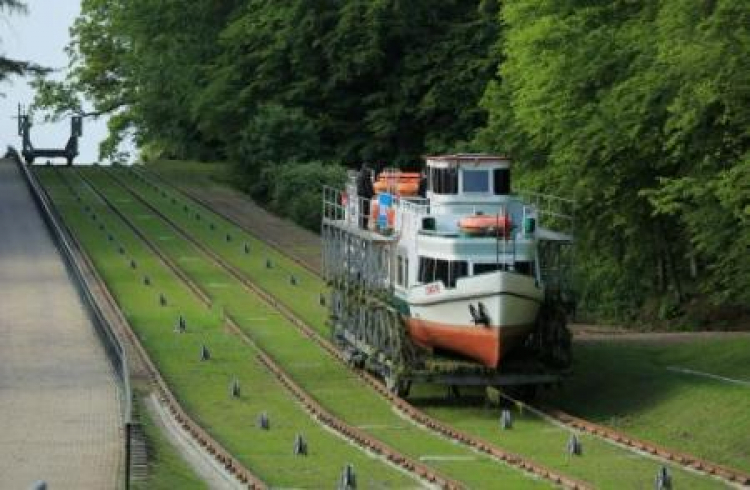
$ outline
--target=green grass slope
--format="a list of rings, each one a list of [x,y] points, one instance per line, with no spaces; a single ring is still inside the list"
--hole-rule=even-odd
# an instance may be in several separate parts
[[[247,292],[236,279],[214,264],[190,243],[184,240],[145,206],[138,202],[104,172],[99,170],[83,170],[83,174],[123,213],[131,219],[138,228],[156,242],[161,251],[175,261],[184,272],[209,292],[213,300],[235,318],[242,329],[283,366],[292,377],[326,407],[349,423],[358,427],[416,459],[423,458],[427,463],[451,477],[476,488],[485,488],[489,482],[499,482],[512,488],[528,488],[548,485],[530,479],[520,472],[409,423],[395,413],[387,401],[359,382],[358,378],[301,334],[285,319],[255,296]],[[258,394],[254,403],[265,404],[265,395]],[[184,212],[182,207],[167,201],[166,206],[170,206],[179,212]],[[273,268],[274,274],[282,274],[281,269]],[[230,421],[240,427],[241,421]]]
[[[326,310],[318,305],[318,295],[324,288],[322,281],[279,253],[212,212],[167,189],[155,188],[129,171],[120,169],[113,171],[117,179],[171,219],[184,231],[209,247],[245,273],[248,277],[279,298],[290,308],[320,331],[325,333]],[[423,405],[428,412],[453,425],[550,466],[604,488],[617,488],[624,483],[630,487],[652,482],[660,464],[652,460],[640,457],[592,437],[584,436],[583,440],[587,457],[570,459],[565,452],[568,431],[554,427],[530,414],[520,415],[512,432],[499,431],[498,409],[470,408],[445,408]],[[306,363],[324,363],[328,367],[329,360],[320,360],[320,349],[299,344],[289,354],[284,348],[286,332],[277,331],[265,346],[270,350],[278,353],[278,357],[303,383],[307,369],[296,370],[294,365],[302,351],[308,356]],[[346,373],[339,374],[332,366],[321,372],[319,376],[337,380],[325,393],[325,400],[347,417],[358,416],[348,408],[344,408],[346,397],[340,398],[327,391],[339,388],[338,383],[348,378]],[[695,488],[717,486],[714,481],[676,470],[675,480]],[[100,185],[111,188],[114,182],[97,176]],[[402,443],[400,439],[393,439],[394,435],[375,431],[379,436]],[[251,243],[251,254],[245,254],[241,243]],[[269,256],[276,265],[271,269],[266,268],[265,261]],[[299,279],[297,285],[292,285],[288,279],[290,273]],[[371,420],[362,422],[369,425],[385,423]],[[307,384],[314,392],[318,387],[314,384]],[[225,240],[228,232],[232,240]],[[264,335],[261,331],[253,335]]]
[[[323,488],[334,486],[345,463],[353,463],[361,482],[367,486],[402,487],[417,486],[413,479],[379,460],[369,456],[313,421],[279,384],[254,358],[254,351],[224,329],[218,309],[207,309],[153,254],[73,173],[62,172],[83,198],[79,203],[55,170],[40,170],[42,180],[68,225],[80,240],[110,288],[141,341],[158,366],[165,379],[188,412],[208,431],[263,480],[280,487]],[[303,434],[309,443],[310,456],[306,457],[293,456],[295,434]],[[263,410],[269,413],[273,428],[267,432],[256,427],[256,418]],[[229,397],[230,380],[237,377],[243,394],[237,400]],[[180,314],[186,319],[188,327],[185,334],[174,334],[174,327]],[[210,361],[200,362],[201,345],[206,345],[213,356]],[[166,295],[168,305],[160,306],[159,293]],[[134,215],[135,220],[149,221],[148,216]],[[151,285],[143,284],[143,277],[148,275]]]

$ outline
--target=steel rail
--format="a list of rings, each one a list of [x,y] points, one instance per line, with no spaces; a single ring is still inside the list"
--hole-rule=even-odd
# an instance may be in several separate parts
[[[606,426],[577,417],[555,408],[543,406],[536,408],[554,420],[570,428],[591,434],[612,442],[671,462],[688,470],[696,471],[706,475],[718,478],[728,483],[750,488],[750,474],[686,453],[670,449],[652,442],[633,437]]]
[[[92,269],[97,291],[107,303],[110,310],[114,312],[117,320],[115,324],[119,332],[132,347],[139,357],[141,365],[145,367],[147,382],[156,390],[160,403],[166,406],[171,415],[188,434],[235,478],[250,489],[261,490],[268,488],[266,484],[233,456],[227,450],[188,415],[170,389],[128,322],[102,278],[98,274],[91,261],[75,237],[71,234],[72,239],[77,243],[81,255]],[[76,190],[65,180],[74,196],[80,197]]]
[[[179,187],[169,182],[162,176],[156,172],[148,169],[138,170],[131,170],[136,174],[147,174],[151,176],[161,184],[180,194],[188,199],[196,202],[208,210],[215,213],[229,222],[261,241],[274,250],[278,252],[317,277],[323,278],[321,271],[317,269],[296,255],[290,253],[279,243],[265,236],[259,236],[253,231],[249,229],[233,217],[221,212],[216,211],[209,202],[191,191]]]
[[[378,457],[384,457],[388,462],[413,475],[418,479],[430,485],[435,485],[447,490],[457,490],[465,488],[464,485],[443,475],[434,469],[410,457],[342,420],[326,409],[311,395],[292,379],[281,366],[243,331],[232,316],[224,311],[224,319],[229,329],[244,342],[255,350],[256,358],[261,365],[275,377],[278,381],[303,407],[313,418],[336,433],[345,440]],[[161,262],[171,270],[206,306],[210,307],[212,302],[207,292],[180,269],[178,265],[161,251],[154,242],[136,228],[135,224],[83,175],[78,175],[123,222],[135,232]],[[169,222],[169,226],[175,226]]]
[[[402,414],[415,423],[439,435],[488,455],[496,460],[521,470],[533,476],[541,478],[568,489],[588,489],[593,487],[589,484],[544,466],[528,458],[508,451],[480,438],[458,430],[433,418],[393,393],[377,378],[362,370],[352,369],[340,351],[331,343],[295,314],[273,295],[253,282],[240,270],[228,263],[217,254],[185,231],[178,225],[121,180],[110,173],[110,177],[140,202],[166,222],[185,239],[194,245],[253,293],[279,312],[299,330],[302,334],[316,343],[385,399]]]
[[[549,407],[533,407],[513,398],[502,395],[514,403],[521,404],[570,428],[589,433],[630,449],[642,452],[673,463],[688,470],[696,471],[706,475],[716,477],[728,483],[750,488],[750,474],[686,453],[670,449],[652,442],[636,438],[606,426],[577,417],[555,408]],[[160,175],[153,171],[138,172],[155,176],[159,181],[187,198],[197,202],[209,210],[215,212],[235,225],[254,236],[253,231],[244,226],[235,219],[214,209],[211,204],[194,193],[176,186],[168,182]],[[320,273],[297,257],[291,256],[277,243],[269,241],[264,238],[259,238],[274,249],[285,255],[320,277]],[[339,356],[338,351],[334,348],[332,352],[325,341],[321,345],[334,355]],[[308,327],[303,323],[297,324],[296,320],[291,320],[300,328],[306,331]],[[381,394],[390,398],[396,398],[387,389]],[[312,338],[320,335],[311,330],[307,336]],[[401,411],[408,407],[399,407]],[[285,308],[280,303],[277,307]],[[380,388],[385,388],[381,383]]]

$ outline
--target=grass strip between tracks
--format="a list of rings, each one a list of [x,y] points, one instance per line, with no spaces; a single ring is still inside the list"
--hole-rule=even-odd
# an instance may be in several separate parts
[[[458,445],[411,423],[395,413],[387,401],[360,383],[359,379],[303,336],[273,309],[246,291],[236,279],[211,262],[191,244],[179,239],[178,235],[110,178],[99,171],[87,171],[86,176],[125,214],[132,217],[142,231],[155,239],[164,253],[176,261],[188,276],[208,290],[216,302],[229,312],[243,330],[265,351],[284,367],[294,380],[310,393],[325,407],[342,419],[415,459],[423,458],[443,474],[477,488],[494,481],[526,488],[546,484],[529,479],[519,472],[463,446]]]
[[[319,293],[325,289],[322,280],[287,257],[277,258],[280,253],[219,215],[173,190],[159,186],[160,182],[141,172],[132,177],[133,173],[117,169],[117,175],[137,194],[165,214],[185,232],[206,245],[264,289],[283,301],[292,310],[320,332],[325,332],[325,309],[317,304]],[[516,413],[516,425],[513,431],[498,431],[498,410],[482,406],[456,408],[437,404],[432,406],[423,406],[430,414],[462,430],[573,476],[593,483],[599,487],[637,486],[652,483],[661,463],[652,459],[640,456],[591,436],[579,435],[586,449],[586,458],[569,458],[564,450],[571,431],[550,424],[531,413],[523,412]],[[718,482],[672,466],[675,483],[688,484],[693,488],[708,488],[721,486]],[[264,258],[270,258],[281,265],[271,269],[265,267]],[[242,243],[252,243],[250,255],[244,253]],[[291,274],[298,278],[297,285],[292,285],[288,279]],[[227,241],[227,233],[232,238]]]
[[[70,190],[55,172],[43,170],[39,172],[56,205],[89,254],[118,301],[130,323],[184,406],[206,430],[219,440],[239,459],[273,486],[319,488],[334,487],[345,463],[354,464],[360,482],[375,486],[408,487],[418,485],[413,479],[379,460],[371,457],[334,435],[310,418],[264,367],[257,362],[251,349],[225,330],[218,308],[209,309],[198,301],[194,295],[145,245],[125,224],[106,208],[88,188],[73,175],[65,177],[85,200],[77,202]],[[308,440],[310,456],[293,456],[293,441],[299,432]],[[263,411],[267,411],[272,423],[270,432],[256,427],[256,418]],[[189,325],[186,334],[177,334],[173,331],[179,315],[183,315]],[[240,382],[241,397],[234,399],[229,396],[229,384],[234,377]],[[200,348],[206,344],[211,354],[211,361],[200,362]],[[160,306],[159,293],[167,298],[167,306]],[[147,274],[151,284],[143,285],[143,279]],[[136,268],[131,267],[130,260],[135,260]]]

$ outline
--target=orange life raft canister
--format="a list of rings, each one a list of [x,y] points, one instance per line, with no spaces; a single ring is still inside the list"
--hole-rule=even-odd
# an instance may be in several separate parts
[[[461,231],[467,234],[477,236],[503,234],[507,234],[511,228],[511,220],[509,216],[505,215],[492,215],[476,214],[461,218],[459,221],[459,227]]]

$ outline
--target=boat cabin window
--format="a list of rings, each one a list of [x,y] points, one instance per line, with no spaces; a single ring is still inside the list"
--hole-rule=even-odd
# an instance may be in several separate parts
[[[409,262],[408,259],[400,255],[397,258],[397,268],[396,281],[397,285],[408,288],[408,282],[409,284],[408,275],[409,272],[408,267]]]
[[[403,260],[402,256],[398,255],[397,258],[396,282],[397,285],[402,286],[403,286]]]
[[[494,195],[509,195],[511,191],[510,170],[509,168],[498,168],[493,170],[494,190]]]
[[[489,192],[489,174],[487,170],[473,170],[465,169],[462,171],[463,181],[463,192],[468,193],[485,193]]]
[[[515,263],[515,272],[525,275],[534,275],[533,265],[532,262],[526,261],[520,261]]]
[[[458,194],[458,173],[457,169],[453,167],[443,168],[429,167],[429,187],[432,192],[436,194]]]
[[[478,275],[493,272],[503,268],[505,264],[487,263],[473,263],[473,275]],[[533,276],[534,274],[533,262],[527,261],[519,261],[515,263],[514,272],[525,275]]]
[[[473,266],[473,274],[478,275],[492,272],[496,271],[500,268],[500,264],[492,263],[475,263]]]
[[[462,277],[468,276],[468,263],[465,261],[452,261],[437,259],[429,257],[419,257],[419,282],[424,283],[429,283],[437,281],[442,281],[446,288],[455,288],[457,280]]]

